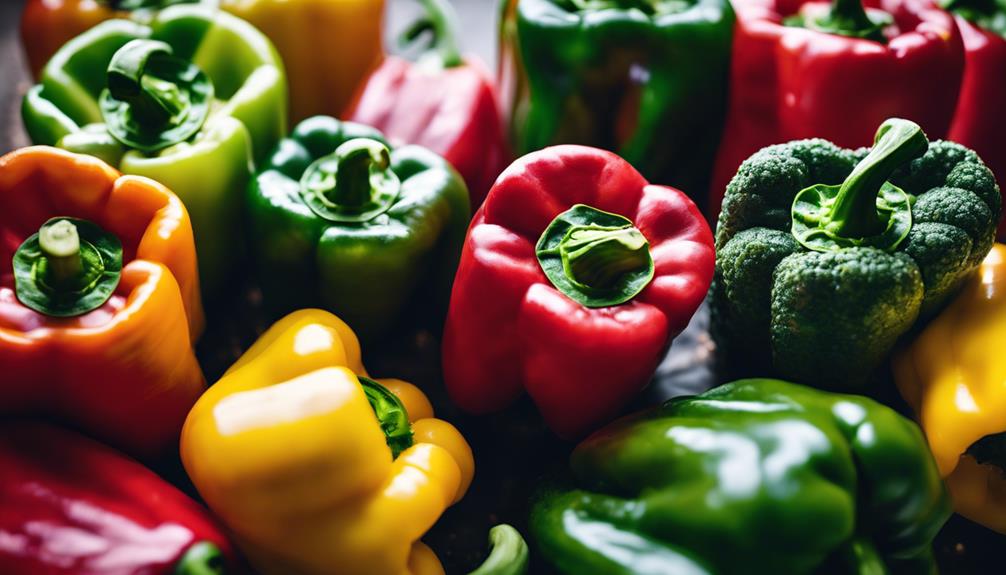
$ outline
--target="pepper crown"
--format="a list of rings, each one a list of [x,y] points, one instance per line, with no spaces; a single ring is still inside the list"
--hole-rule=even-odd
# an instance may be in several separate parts
[[[622,304],[630,300],[643,290],[653,278],[655,271],[647,240],[631,221],[621,216],[601,211],[586,205],[577,204],[554,219],[541,236],[535,249],[538,261],[547,277],[558,290],[571,299],[587,307],[604,307]]]
[[[145,153],[152,153],[189,139],[197,133],[207,119],[214,92],[212,83],[204,72],[192,64],[174,56],[171,46],[161,41],[136,39],[129,42],[114,53],[107,70],[107,87],[99,97],[99,105],[109,133],[122,144]]]
[[[798,14],[786,19],[786,24],[792,26],[805,27],[809,29],[831,34],[870,40],[886,44],[887,40],[882,30],[893,22],[893,18],[887,13],[876,10],[868,12],[863,6],[862,0],[833,0],[831,5],[823,15],[816,18],[808,18],[801,14]]]
[[[302,198],[315,214],[330,221],[352,223],[362,223],[370,220],[389,210],[400,193],[402,183],[391,168],[390,150],[384,143],[368,138],[356,138],[343,143],[332,153],[317,160],[308,167],[300,181]]]
[[[1006,0],[942,0],[939,7],[958,15],[980,27],[991,31],[1006,38]]]
[[[869,246],[891,252],[905,239],[912,227],[912,209],[910,195],[886,181],[898,167],[924,154],[928,148],[928,141],[920,126],[911,121],[894,118],[884,122],[877,131],[873,147],[867,156],[859,162],[840,186],[816,184],[802,190],[796,195],[792,208],[792,234],[807,249],[818,251],[833,251],[848,247]]]
[[[40,313],[55,317],[70,317],[84,314],[103,305],[113,294],[120,280],[122,263],[122,247],[118,239],[91,222],[69,218],[53,218],[44,223],[38,232],[24,241],[14,254],[13,263],[16,295],[22,304]]]

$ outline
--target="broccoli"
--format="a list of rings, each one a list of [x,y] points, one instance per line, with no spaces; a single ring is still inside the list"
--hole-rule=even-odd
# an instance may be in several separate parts
[[[872,149],[847,150],[819,138],[766,147],[744,162],[727,188],[716,231],[717,264],[710,296],[713,333],[724,361],[735,374],[778,375],[826,387],[852,389],[864,386],[901,336],[936,313],[991,249],[1001,209],[1000,191],[991,172],[973,151],[953,142],[928,142],[917,124],[895,118],[882,124]]]

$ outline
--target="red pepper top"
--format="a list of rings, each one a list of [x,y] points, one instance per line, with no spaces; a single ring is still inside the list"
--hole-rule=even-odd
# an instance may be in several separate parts
[[[725,188],[742,161],[763,147],[796,139],[821,137],[845,148],[870,145],[875,127],[890,117],[903,117],[919,123],[931,139],[946,137],[953,117],[964,66],[963,44],[953,17],[927,0],[867,0],[864,4],[868,11],[880,10],[890,15],[892,22],[881,30],[886,43],[784,24],[784,20],[798,14],[808,21],[827,12],[830,3],[795,0],[734,0],[737,21],[731,67],[731,90],[728,116],[714,174],[710,207],[713,216],[717,215]]]
[[[197,568],[221,561],[235,565],[232,547],[208,511],[143,466],[109,448],[71,432],[43,424],[16,422],[0,425],[0,564],[5,575],[33,574],[114,575],[195,574],[217,572]],[[204,546],[195,547],[204,541],[214,545],[218,552]],[[181,562],[185,567],[175,571]]]
[[[432,67],[389,56],[367,81],[363,92],[347,114],[348,119],[375,127],[381,131],[395,144],[416,144],[427,148],[442,156],[460,173],[468,187],[472,208],[478,208],[496,178],[509,161],[509,153],[503,134],[501,114],[492,81],[481,61],[470,59],[455,67]]]
[[[650,184],[624,160],[609,152],[582,146],[567,145],[547,148],[519,159],[502,173],[471,224],[454,286],[443,346],[445,378],[451,397],[461,408],[478,413],[500,410],[517,399],[526,388],[549,425],[562,437],[577,437],[614,414],[649,382],[671,339],[684,329],[705,295],[712,279],[714,260],[711,231],[694,204],[680,190]],[[637,230],[648,243],[654,277],[635,296],[620,305],[589,307],[571,299],[546,276],[536,250],[544,231],[579,203],[627,219],[628,230]]]

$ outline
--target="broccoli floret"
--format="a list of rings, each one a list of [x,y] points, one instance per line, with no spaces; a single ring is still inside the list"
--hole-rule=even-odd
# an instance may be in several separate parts
[[[855,164],[854,154],[820,138],[786,143],[764,148],[743,163],[727,188],[717,227],[716,248],[720,249],[740,230],[756,227],[764,227],[785,231],[789,230],[793,199],[800,190],[814,183],[836,184],[842,181],[851,171]]]
[[[995,225],[988,207],[975,193],[958,188],[941,187],[933,189],[919,197],[912,208],[913,219],[916,224],[925,222],[942,223],[957,227],[966,233],[972,241],[972,248],[967,256],[966,265],[970,268],[976,268],[988,253],[994,242]]]
[[[752,228],[740,232],[725,245],[718,253],[713,289],[718,294],[713,298],[721,303],[712,307],[712,329],[718,334],[736,334],[744,339],[743,343],[730,341],[729,337],[719,338],[725,350],[730,347],[729,353],[741,353],[755,361],[760,358],[767,362],[771,355],[769,340],[757,335],[767,333],[771,319],[770,305],[773,271],[784,258],[801,250],[799,244],[790,233],[766,228]]]
[[[972,269],[967,260],[972,250],[972,240],[963,230],[955,226],[942,223],[921,222],[914,224],[905,242],[904,252],[910,256],[919,267],[925,288],[925,296],[922,303],[921,316],[928,317],[941,306],[956,290],[964,276]]]
[[[960,188],[972,191],[988,206],[994,220],[998,221],[1001,211],[1002,199],[999,187],[991,170],[985,165],[977,161],[969,160],[960,163],[952,169],[945,182],[946,187]]]
[[[891,182],[907,191],[918,193],[947,184],[947,177],[955,167],[964,162],[982,164],[976,153],[954,142],[940,141],[931,142],[926,153],[896,170],[890,179]]]
[[[887,354],[897,339],[912,326],[919,312],[924,293],[921,273],[910,257],[902,253],[891,254],[872,248],[851,248],[832,252],[805,252],[789,255],[775,270],[771,301],[771,338],[775,364],[782,374],[800,381],[816,381],[831,387],[850,387],[865,380]]]

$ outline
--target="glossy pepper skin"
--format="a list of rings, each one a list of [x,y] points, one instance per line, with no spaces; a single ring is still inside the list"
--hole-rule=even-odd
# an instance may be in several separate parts
[[[899,337],[937,312],[978,266],[991,248],[1001,208],[999,191],[992,174],[973,151],[947,141],[927,142],[914,123],[895,119],[882,124],[873,150],[846,150],[824,140],[802,140],[765,148],[744,162],[729,186],[716,231],[717,267],[711,295],[712,333],[729,368],[741,375],[778,374],[799,382],[851,390],[867,385],[873,372],[888,356]],[[805,193],[827,187],[847,189],[846,215],[840,214],[837,200],[820,215],[822,230],[817,236],[802,237],[799,231],[807,229],[801,212]],[[899,201],[898,216],[887,221],[891,199]],[[825,247],[812,247],[815,238],[825,240]],[[822,231],[829,226],[837,226],[831,237]],[[877,224],[884,232],[862,231]]]
[[[454,284],[443,344],[443,365],[446,386],[454,403],[466,411],[479,414],[503,410],[527,391],[551,429],[565,439],[580,436],[614,415],[647,384],[673,337],[684,329],[705,295],[712,277],[714,255],[710,230],[695,205],[679,190],[650,184],[626,162],[610,152],[581,146],[567,145],[548,148],[519,159],[500,176],[471,224]],[[582,305],[548,278],[536,253],[536,243],[547,229],[574,206],[583,204],[622,218],[649,246],[653,276],[643,289],[616,305]],[[602,267],[605,254],[596,252]]]
[[[96,158],[45,147],[23,148],[0,158],[0,279],[0,370],[3,374],[0,398],[3,413],[43,414],[57,417],[118,448],[141,457],[160,455],[174,448],[186,414],[206,386],[192,347],[203,326],[195,252],[188,216],[180,201],[162,185],[141,177],[122,175]],[[16,296],[11,264],[17,246],[51,217],[66,216],[90,220],[118,237],[123,247],[122,277],[111,298],[97,309],[75,317],[52,317],[24,306]]]
[[[730,3],[723,0],[703,0],[687,3],[664,0],[502,0],[500,82],[501,92],[509,112],[510,139],[518,156],[555,144],[584,144],[617,152],[652,181],[677,187],[701,199],[718,145],[725,109],[734,13]]]
[[[27,0],[22,11],[20,26],[20,35],[32,76],[36,80],[41,78],[43,69],[51,57],[69,40],[103,21],[116,18],[128,18],[132,14],[143,17],[157,10],[174,4],[191,3],[211,4],[211,0]]]
[[[1006,482],[1003,474],[1002,443],[1006,425],[1006,389],[1002,386],[1006,378],[1006,365],[999,346],[1006,336],[1006,246],[998,243],[985,259],[978,273],[971,277],[959,296],[905,349],[897,355],[893,364],[895,380],[904,398],[913,407],[953,499],[956,512],[1001,533],[1006,533]]]
[[[698,396],[674,399],[656,408],[617,421],[586,439],[570,456],[571,477],[543,491],[531,510],[530,531],[541,553],[560,573],[581,575],[645,573],[670,573],[695,575],[774,574],[936,573],[930,542],[951,513],[947,494],[918,427],[892,410],[864,397],[831,394],[778,380],[754,379],[733,382]]]
[[[0,569],[7,575],[102,575],[112,573],[124,575],[197,575],[236,573],[235,552],[218,524],[203,507],[138,463],[105,446],[67,430],[45,424],[11,421],[0,425],[0,529],[4,533],[5,543],[0,549]]]
[[[393,458],[383,427],[370,404],[358,376],[366,376],[356,336],[344,322],[322,310],[300,310],[275,323],[197,403],[186,421],[180,449],[186,470],[208,505],[233,533],[254,567],[263,574],[411,574],[444,573],[433,552],[419,541],[446,508],[463,496],[472,478],[474,466],[470,447],[451,424],[434,418],[431,405],[419,389],[399,380],[377,380],[405,406],[412,437],[410,446]]]
[[[256,264],[266,307],[281,315],[309,304],[338,313],[367,341],[387,334],[413,308],[428,311],[445,308],[469,218],[469,202],[464,182],[443,158],[419,146],[388,147],[384,136],[372,128],[319,115],[300,123],[289,137],[280,142],[249,187],[247,202],[251,234],[250,247]],[[317,191],[313,199],[307,193],[311,174],[329,180],[311,184]],[[356,203],[376,207],[358,218]],[[324,163],[342,154],[343,163],[326,168]],[[340,190],[340,180],[360,193]]]
[[[893,115],[915,121],[933,138],[946,138],[951,125],[964,68],[964,53],[960,33],[951,16],[930,3],[911,0],[866,0],[866,8],[881,10],[893,17],[893,25],[883,28],[885,43],[786,24],[786,19],[827,9],[827,3],[798,0],[736,0],[737,22],[731,63],[729,104],[723,138],[716,159],[709,205],[710,216],[717,214],[727,186],[743,161],[763,147],[788,141],[807,138],[823,138],[839,146],[852,148],[869,145],[877,125]]]
[[[469,190],[472,209],[478,208],[495,179],[511,160],[503,132],[503,123],[494,85],[483,63],[475,57],[461,58],[456,42],[459,26],[456,15],[447,0],[425,0],[427,16],[414,24],[413,29],[418,33],[429,27],[434,35],[433,45],[414,62],[390,55],[367,80],[361,93],[345,115],[347,119],[375,127],[393,141],[423,146],[444,157],[463,177]]]
[[[29,91],[22,104],[22,117],[31,140],[37,144],[53,145],[101,157],[125,173],[147,176],[164,184],[180,196],[192,217],[205,296],[217,296],[240,254],[242,195],[252,174],[252,158],[263,159],[286,130],[286,86],[282,63],[268,39],[245,21],[205,6],[179,5],[160,10],[145,23],[121,19],[105,21],[65,44],[48,63],[38,84]],[[215,92],[209,116],[193,138],[148,154],[123,145],[109,135],[98,99],[108,84],[107,71],[117,51],[135,38],[167,42],[177,58],[193,64],[208,76]]]
[[[266,34],[275,45],[286,67],[290,90],[290,118],[295,123],[318,114],[340,116],[368,76],[384,59],[382,32],[385,0],[220,0],[222,8],[248,21]]]
[[[950,3],[948,9],[956,13],[956,21],[961,33],[965,50],[965,69],[956,111],[948,138],[975,150],[992,170],[999,181],[1006,181],[1006,149],[1001,144],[1001,135],[1006,129],[1006,113],[1000,107],[988,106],[987,102],[1006,101],[1006,24],[1003,24],[1006,14],[1003,7],[990,2],[988,6],[995,6],[991,11],[1001,19],[997,27],[987,27],[979,14],[967,11],[969,2]],[[1000,221],[998,234],[1000,238],[1006,237],[1006,224]],[[981,2],[970,2],[980,7]]]
[[[136,15],[140,17],[171,5],[195,3],[216,6],[249,22],[270,38],[285,65],[290,94],[289,111],[291,121],[296,122],[316,114],[336,115],[342,112],[366,77],[382,61],[382,24],[385,2],[380,0],[99,0],[27,0],[21,22],[21,36],[33,76],[38,80],[46,63],[64,43],[102,21]]]

